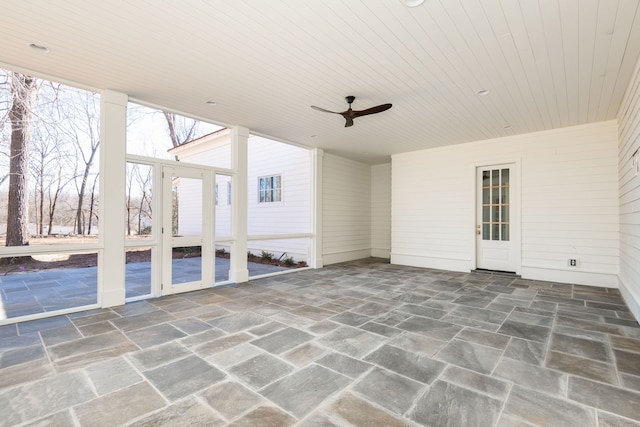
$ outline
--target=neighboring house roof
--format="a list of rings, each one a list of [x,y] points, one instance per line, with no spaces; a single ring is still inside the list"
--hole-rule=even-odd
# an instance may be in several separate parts
[[[200,137],[186,142],[177,147],[172,148],[167,151],[174,155],[179,155],[187,149],[191,149],[218,139],[224,138],[229,136],[230,130],[229,128],[223,128]]]

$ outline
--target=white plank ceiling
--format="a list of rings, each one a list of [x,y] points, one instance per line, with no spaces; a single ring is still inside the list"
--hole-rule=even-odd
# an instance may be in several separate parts
[[[388,162],[390,154],[606,120],[614,119],[640,53],[640,2],[636,0],[427,0],[419,7],[407,8],[398,0],[133,0],[4,0],[0,8],[0,62],[3,67],[99,89],[111,89],[129,94],[132,99],[225,125],[244,125],[256,133],[310,147],[317,147],[370,164]],[[342,117],[313,110],[311,104],[335,111],[346,110],[345,95],[357,96],[353,109],[363,109],[384,103],[393,103],[392,110],[356,119],[353,127],[345,128]],[[29,48],[29,43],[47,46],[51,52],[45,55]],[[491,91],[485,97],[475,94],[484,89]]]

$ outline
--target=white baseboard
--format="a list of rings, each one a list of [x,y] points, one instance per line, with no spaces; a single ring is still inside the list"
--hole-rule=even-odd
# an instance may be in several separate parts
[[[446,270],[461,272],[469,272],[470,260],[462,260],[424,256],[420,256],[395,253],[392,252],[390,256],[391,264],[405,265],[408,266]]]
[[[546,281],[571,284],[575,284],[598,287],[618,288],[618,278],[616,274],[599,273],[579,271],[572,271],[523,266],[521,270],[521,277],[525,279]]]
[[[371,257],[371,249],[364,249],[360,250],[355,250],[339,252],[335,253],[323,254],[322,262],[325,266],[327,265],[350,261],[367,258]]]
[[[371,256],[377,258],[391,259],[390,258],[390,249],[386,248],[372,248],[371,251]]]

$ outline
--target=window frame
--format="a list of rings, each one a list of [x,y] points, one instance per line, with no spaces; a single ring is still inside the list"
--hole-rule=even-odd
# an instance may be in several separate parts
[[[257,177],[257,204],[264,206],[278,204],[282,204],[283,200],[283,180],[282,173],[275,174],[263,175]],[[271,193],[273,197],[274,192],[279,196],[277,200],[262,200],[263,193],[261,187],[261,182],[266,179],[270,179],[271,187],[264,190]],[[278,187],[273,188],[273,178],[278,177]]]

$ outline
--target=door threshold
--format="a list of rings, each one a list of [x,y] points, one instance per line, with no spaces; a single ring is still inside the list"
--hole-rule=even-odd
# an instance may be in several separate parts
[[[492,275],[496,275],[510,277],[512,277],[517,278],[522,277],[514,272],[498,270],[494,270],[477,268],[478,269],[472,270],[471,269],[471,273],[485,274]]]

